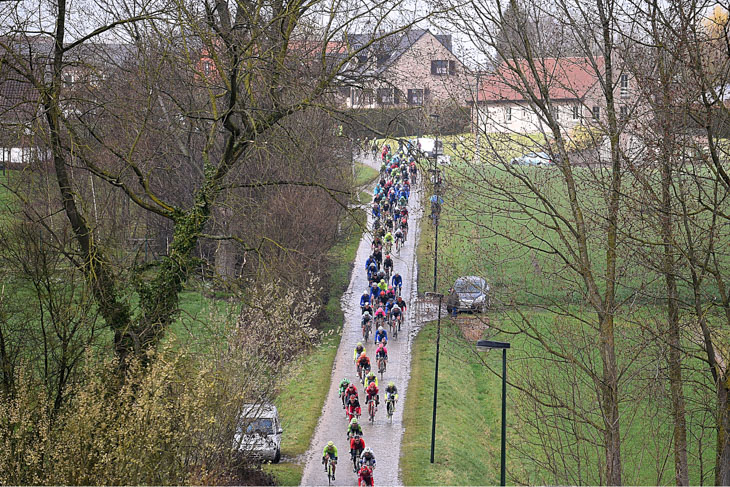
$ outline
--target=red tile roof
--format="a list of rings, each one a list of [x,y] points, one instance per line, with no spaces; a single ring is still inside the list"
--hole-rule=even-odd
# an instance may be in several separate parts
[[[535,63],[539,79],[548,85],[548,95],[553,100],[582,99],[590,88],[597,82],[597,73],[589,58],[567,57],[565,58],[548,58],[536,59]],[[527,61],[523,59],[514,59],[502,63],[495,72],[481,81],[478,96],[478,102],[519,101],[526,99],[523,95],[528,89],[534,90],[538,97],[540,95],[535,78],[531,73]],[[595,57],[594,61],[599,70],[603,70],[604,57]],[[515,71],[523,72],[527,82],[521,80]]]

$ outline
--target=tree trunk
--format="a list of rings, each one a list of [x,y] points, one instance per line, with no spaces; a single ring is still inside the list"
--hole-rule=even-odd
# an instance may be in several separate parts
[[[717,436],[717,451],[715,484],[719,486],[723,485],[725,486],[730,485],[730,375],[725,371],[718,382],[717,405],[717,423],[718,427]]]
[[[662,163],[662,234],[664,250],[663,261],[663,273],[665,278],[667,297],[667,333],[669,350],[667,355],[672,403],[672,414],[674,422],[674,442],[675,480],[677,485],[684,486],[689,485],[687,451],[685,402],[683,393],[681,363],[681,350],[679,322],[679,301],[675,273],[675,259],[673,253],[673,237],[671,209],[671,196],[670,189],[672,177],[670,163],[666,158],[670,156],[665,152],[665,159]]]

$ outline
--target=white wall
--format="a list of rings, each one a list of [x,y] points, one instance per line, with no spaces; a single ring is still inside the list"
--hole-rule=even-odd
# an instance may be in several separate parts
[[[544,124],[528,104],[516,102],[502,102],[498,103],[478,104],[477,124],[484,133],[509,133],[526,134],[540,132]],[[557,109],[557,117],[562,129],[567,131],[582,123],[581,115],[585,116],[584,109],[578,101],[572,102],[553,102]],[[573,119],[573,106],[578,106],[579,114],[579,119]],[[508,109],[512,114],[508,118]]]

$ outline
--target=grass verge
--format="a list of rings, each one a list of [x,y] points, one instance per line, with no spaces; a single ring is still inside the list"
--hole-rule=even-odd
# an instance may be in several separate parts
[[[404,431],[401,461],[401,472],[404,485],[493,485],[499,483],[500,397],[500,379],[489,373],[478,361],[456,325],[449,319],[444,319],[442,326],[435,450],[435,464],[430,464],[430,447],[435,352],[436,322],[427,323],[413,342],[411,376],[404,412]]]
[[[374,181],[379,174],[377,170],[367,165],[360,163],[355,163],[355,176],[354,183],[355,187],[360,187]]]
[[[321,412],[329,387],[332,367],[341,337],[340,333],[344,317],[340,304],[340,300],[348,286],[353,263],[361,237],[361,229],[366,221],[365,211],[357,210],[355,222],[351,217],[343,226],[340,241],[327,253],[330,264],[329,279],[330,295],[325,307],[326,319],[322,322],[323,340],[298,366],[296,371],[282,387],[276,402],[283,425],[282,454],[287,460],[278,464],[266,465],[265,470],[274,475],[279,485],[300,485],[304,465],[296,463],[296,457],[306,452]],[[299,400],[306,396],[308,401]]]

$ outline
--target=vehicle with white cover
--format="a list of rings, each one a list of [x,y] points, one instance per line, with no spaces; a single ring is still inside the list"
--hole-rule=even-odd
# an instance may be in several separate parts
[[[276,407],[271,404],[264,403],[260,404],[244,404],[236,430],[234,441],[234,449],[244,454],[266,461],[278,463],[281,457],[281,437],[283,432]]]

